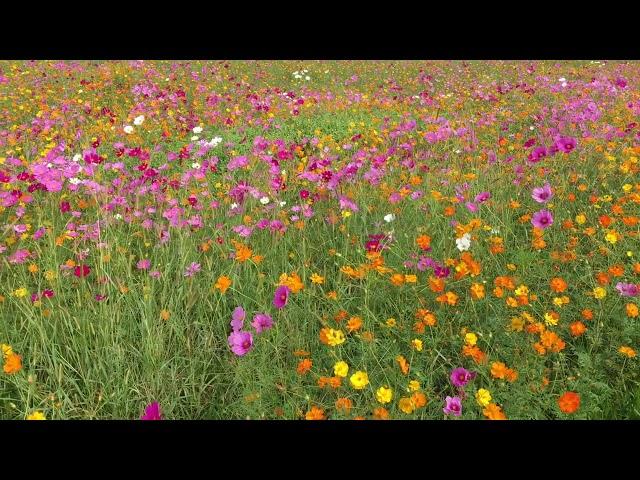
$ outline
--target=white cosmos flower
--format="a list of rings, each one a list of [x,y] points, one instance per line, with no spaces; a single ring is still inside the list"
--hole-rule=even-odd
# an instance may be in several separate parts
[[[284,207],[286,205],[286,201],[283,201],[279,202],[280,207]]]
[[[192,142],[193,141],[196,141],[200,138],[196,135],[195,135],[191,137]]]
[[[456,239],[456,245],[459,251],[468,251],[471,245],[471,236],[469,233],[465,233],[462,238]]]
[[[124,132],[128,134],[129,134],[133,133],[134,129],[133,126],[128,125],[124,127]]]
[[[75,177],[69,179],[69,183],[71,183],[73,185],[77,185],[81,183],[81,180]]]
[[[202,132],[203,130],[203,128],[199,126],[197,126],[192,129],[193,133],[198,134]]]
[[[384,221],[388,223],[392,222],[396,218],[394,214],[391,213],[384,216]]]
[[[122,219],[122,215],[120,213],[116,213],[114,216],[114,217],[116,220],[120,220]]]
[[[535,126],[530,126],[530,130],[532,131],[535,130]]]
[[[270,199],[268,197],[264,196],[265,197],[260,198],[260,200],[259,200],[261,204],[266,205],[270,202]]]
[[[134,120],[134,125],[142,125],[145,119],[144,115],[138,115]]]
[[[305,76],[305,80],[309,81],[311,79],[310,76]]]
[[[79,162],[80,161],[82,157],[81,154],[75,154],[72,160],[75,162]]]
[[[201,165],[197,162],[193,162],[195,163],[192,163],[191,167],[194,169],[200,169],[201,167]]]
[[[220,137],[214,137],[211,141],[207,142],[205,142],[207,146],[211,147],[215,147],[222,142],[222,138]]]
[[[232,208],[230,209],[234,209],[238,207],[238,204],[236,203],[232,203],[230,207]]]

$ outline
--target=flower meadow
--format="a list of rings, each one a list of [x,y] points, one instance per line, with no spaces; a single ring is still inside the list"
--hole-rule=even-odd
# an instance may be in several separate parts
[[[633,61],[2,61],[0,71],[0,419],[307,419],[420,419],[459,420],[640,418],[640,372],[637,353],[640,340],[640,64]]]

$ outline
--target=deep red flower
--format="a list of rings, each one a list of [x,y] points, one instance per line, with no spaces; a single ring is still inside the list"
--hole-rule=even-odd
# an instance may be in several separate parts
[[[77,277],[81,278],[85,277],[89,275],[91,271],[90,267],[86,265],[80,265],[75,267],[74,271],[74,275]]]

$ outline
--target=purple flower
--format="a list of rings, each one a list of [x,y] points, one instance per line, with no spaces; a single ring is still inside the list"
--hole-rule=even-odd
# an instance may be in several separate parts
[[[545,229],[553,224],[553,217],[550,211],[544,209],[539,211],[534,214],[531,220],[532,225],[537,228],[541,229]]]
[[[253,345],[253,338],[251,333],[246,331],[234,331],[229,335],[228,340],[229,345],[231,348],[232,352],[239,356],[243,356],[250,351]]]
[[[196,262],[192,262],[192,264],[188,267],[187,268],[184,274],[185,277],[192,277],[194,274],[199,272],[201,268],[200,264]]]
[[[232,313],[232,318],[231,325],[234,332],[238,331],[242,328],[246,315],[244,309],[239,305]]]
[[[290,291],[288,287],[283,285],[284,286],[279,286],[276,290],[274,295],[273,304],[277,309],[281,309],[285,307],[287,303]]]
[[[574,138],[566,137],[561,137],[555,142],[556,148],[557,146],[558,151],[561,151],[565,153],[569,153],[573,151],[576,147],[577,143]]]
[[[625,283],[619,282],[616,286],[616,288],[621,295],[627,297],[634,297],[640,295],[640,289],[637,284],[629,283]]]
[[[460,367],[453,370],[450,376],[450,378],[454,386],[459,387],[463,387],[471,380],[476,376],[476,372],[470,372],[464,368]]]
[[[142,420],[163,420],[160,407],[158,402],[154,402],[150,404],[145,408],[145,413],[139,418]]]
[[[255,314],[252,324],[258,334],[264,331],[269,329],[273,326],[273,322],[271,316],[263,313]]]
[[[452,414],[456,416],[460,416],[462,412],[462,405],[461,400],[458,396],[454,397],[447,396],[445,400],[446,404],[444,408],[443,407],[443,412],[447,415]]]
[[[550,185],[547,181],[543,187],[537,187],[533,189],[532,193],[532,197],[536,202],[541,203],[545,203],[549,201],[553,197],[553,193],[551,189]]]
[[[488,200],[491,196],[490,192],[482,192],[477,195],[476,195],[475,199],[474,199],[476,203],[482,203]]]

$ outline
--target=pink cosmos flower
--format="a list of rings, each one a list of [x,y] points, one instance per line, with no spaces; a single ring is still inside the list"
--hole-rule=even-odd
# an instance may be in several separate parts
[[[575,139],[570,137],[560,137],[555,143],[556,148],[557,146],[558,151],[561,151],[565,153],[569,153],[573,151],[576,147],[577,143]]]
[[[185,277],[191,277],[195,274],[199,272],[201,268],[200,264],[196,262],[192,262],[192,264],[188,267],[187,268],[184,274]]]
[[[150,268],[151,263],[149,259],[143,259],[137,262],[137,268],[140,270],[146,270]]]
[[[640,289],[637,284],[629,283],[625,283],[619,282],[616,286],[616,288],[621,295],[627,297],[634,297],[640,295]]]
[[[277,309],[281,309],[285,307],[287,303],[290,290],[287,286],[279,286],[276,290],[274,295],[273,304]]]
[[[531,222],[534,227],[542,229],[545,229],[553,224],[553,214],[548,210],[544,209],[535,213],[532,217]]]
[[[242,328],[246,315],[244,310],[240,305],[232,312],[232,318],[231,325],[234,332],[238,331]]]
[[[145,413],[139,418],[142,420],[163,420],[160,407],[158,402],[154,402],[150,404],[145,408]]]
[[[536,202],[541,203],[545,203],[549,201],[553,197],[553,193],[551,189],[550,185],[547,181],[543,187],[537,187],[533,189],[532,193],[532,197]]]
[[[234,331],[229,335],[228,340],[229,345],[231,348],[232,352],[239,356],[243,356],[250,351],[253,345],[253,338],[251,333],[246,331]]]
[[[476,196],[474,200],[477,203],[482,203],[488,200],[491,196],[490,192],[482,192],[477,195]]]
[[[540,161],[545,157],[547,156],[547,149],[543,146],[538,146],[529,154],[528,159],[531,163],[536,163]]]
[[[443,412],[447,415],[451,414],[455,416],[460,416],[462,412],[462,405],[461,400],[458,396],[454,397],[447,396],[445,400],[446,404],[444,408],[443,407]]]
[[[476,376],[476,372],[470,372],[464,368],[460,367],[453,370],[450,376],[450,378],[454,386],[459,387],[463,387],[471,380]]]
[[[273,322],[271,316],[263,313],[255,314],[252,324],[258,334],[262,333],[264,331],[269,329],[273,327]]]

